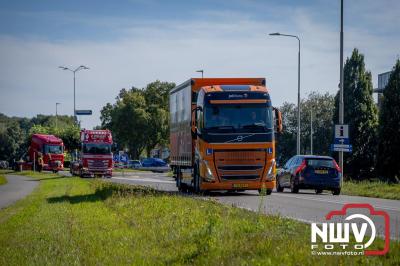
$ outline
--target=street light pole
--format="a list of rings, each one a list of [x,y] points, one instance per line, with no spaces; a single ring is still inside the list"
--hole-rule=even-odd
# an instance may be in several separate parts
[[[310,150],[311,150],[310,154],[313,155],[313,115],[312,108],[311,106],[310,119],[310,146],[311,146]]]
[[[58,127],[58,105],[61,103],[56,102],[56,130]]]
[[[198,70],[195,72],[201,73],[203,79],[204,70]]]
[[[339,124],[344,124],[344,82],[343,61],[343,0],[341,0],[341,19],[340,40],[340,91],[339,112]],[[343,182],[344,168],[343,151],[339,151],[339,162],[342,173],[341,182]]]
[[[74,122],[77,123],[76,110],[76,72],[80,71],[81,70],[88,70],[89,68],[83,65],[82,65],[73,70],[73,69],[70,68],[62,66],[59,66],[59,68],[63,70],[67,70],[73,73],[73,85],[74,109],[73,118],[74,116]]]
[[[268,35],[273,36],[277,36],[292,37],[297,39],[298,41],[298,95],[297,104],[298,102],[297,111],[297,155],[299,155],[301,151],[300,148],[300,141],[301,123],[300,116],[301,112],[300,105],[300,70],[301,66],[300,62],[301,46],[300,38],[299,37],[295,35],[283,34],[276,32],[278,33],[271,33]]]

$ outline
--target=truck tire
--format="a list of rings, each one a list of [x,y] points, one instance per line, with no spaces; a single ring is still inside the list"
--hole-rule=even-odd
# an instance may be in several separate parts
[[[280,181],[277,181],[276,188],[277,192],[283,192],[284,191],[284,187],[281,186],[279,182]]]
[[[194,179],[194,193],[199,194],[202,192],[200,188],[200,184],[201,182],[199,173],[198,169],[198,165],[196,164],[194,168],[194,173],[193,171]]]
[[[271,195],[272,193],[272,189],[265,189],[265,195]],[[258,189],[259,194],[262,195],[263,192],[262,189]]]

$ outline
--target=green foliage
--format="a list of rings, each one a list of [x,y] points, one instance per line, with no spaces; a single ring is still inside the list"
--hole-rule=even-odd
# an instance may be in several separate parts
[[[273,215],[263,215],[230,206],[221,205],[211,200],[202,200],[153,190],[145,187],[121,185],[105,182],[63,177],[52,174],[36,174],[34,179],[41,179],[39,187],[30,195],[9,208],[0,210],[0,261],[0,265],[200,265],[398,265],[400,253],[397,242],[391,240],[391,251],[385,256],[314,256],[310,254],[310,225]],[[377,239],[381,248],[383,240]]]
[[[384,90],[383,95],[383,101],[380,113],[379,142],[377,166],[380,174],[382,175],[392,182],[398,182],[400,178],[400,166],[399,162],[400,146],[400,60],[397,60],[390,76],[388,84]]]
[[[16,121],[8,121],[6,122],[0,122],[0,160],[6,160],[11,162],[13,158],[16,158],[19,153],[20,148],[24,143],[24,133],[21,129]]]
[[[315,92],[311,92],[307,98],[301,100],[301,154],[310,154],[311,150],[310,145],[310,139],[311,129],[310,125],[311,121],[310,114],[312,109],[313,115],[313,154],[322,155],[330,155],[330,145],[332,142],[333,127],[332,123],[332,119],[334,108],[334,97],[328,93],[322,94]],[[278,109],[282,112],[283,126],[283,133],[277,137],[277,152],[278,160],[282,163],[286,162],[291,157],[296,154],[297,119],[297,106],[291,103],[286,102]]]
[[[119,148],[127,148],[132,158],[138,158],[145,149],[149,155],[151,149],[153,149],[157,144],[164,145],[168,143],[169,135],[169,92],[176,84],[165,82],[156,81],[148,84],[146,88],[142,90],[135,88],[128,90],[122,89],[116,99],[116,103],[113,104],[107,103],[101,111],[101,115],[102,127],[110,129],[112,131]]]
[[[73,118],[69,116],[58,116],[57,120],[55,116],[39,115],[31,119],[27,118],[9,117],[0,113],[0,160],[6,160],[11,163],[15,158],[17,160],[26,153],[30,142],[30,138],[33,133],[52,134],[62,138],[68,151],[79,147],[79,128],[74,125]]]
[[[54,135],[62,139],[64,143],[65,147],[66,150],[71,151],[79,148],[80,138],[80,130],[78,126],[73,124],[69,125],[66,125],[63,127],[46,126],[40,125],[36,125],[32,126],[29,132],[28,137],[28,141],[30,141],[32,134],[47,134]]]
[[[0,174],[0,185],[3,185],[7,183],[7,180],[4,175]]]
[[[370,181],[365,180],[361,181],[345,181],[342,186],[342,194],[368,197],[379,198],[391,199],[396,200],[400,200],[400,184],[395,184],[386,182],[378,181]]]
[[[377,151],[377,133],[378,121],[377,108],[372,98],[373,89],[371,73],[365,70],[364,56],[355,48],[350,58],[347,58],[344,68],[344,123],[349,125],[349,133],[350,141],[353,146],[353,153],[344,155],[345,161],[344,172],[354,179],[364,179],[373,176],[373,167],[375,164],[375,158]],[[335,98],[335,113],[333,119],[333,124],[338,124],[339,120],[339,91]]]

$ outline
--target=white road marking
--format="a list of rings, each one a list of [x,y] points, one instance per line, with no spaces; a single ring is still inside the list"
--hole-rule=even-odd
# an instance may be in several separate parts
[[[315,201],[331,203],[340,204],[345,204],[350,202],[348,200],[340,201],[324,199],[310,197],[306,196],[307,197],[301,197],[293,195],[285,194],[280,193],[279,195],[278,193],[274,195],[278,195],[280,196],[294,198],[298,199]],[[373,207],[376,209],[382,209],[395,211],[400,212],[400,209],[388,206],[380,205],[375,205],[374,203]]]
[[[175,184],[175,182],[173,181],[163,180],[151,178],[141,178],[138,176],[132,176],[128,177],[114,177],[111,179],[128,180],[143,182],[160,183],[164,183]]]

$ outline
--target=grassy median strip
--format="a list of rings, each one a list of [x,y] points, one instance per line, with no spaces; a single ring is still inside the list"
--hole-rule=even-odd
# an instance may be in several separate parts
[[[0,185],[6,184],[7,182],[7,178],[6,180],[5,176],[0,174]]]
[[[180,264],[205,265],[335,265],[362,264],[366,265],[389,264],[395,265],[400,259],[400,251],[398,243],[393,243],[391,252],[384,257],[311,256],[310,251],[310,225],[276,216],[266,216],[211,201],[197,199],[172,193],[160,192],[145,187],[114,184],[100,180],[72,178],[51,174],[35,174],[34,178],[42,180],[40,184],[31,195],[12,206],[0,211],[0,265],[79,265],[151,265]]]
[[[376,181],[346,181],[343,185],[342,190],[343,194],[349,195],[360,196],[380,198],[400,200],[400,184],[391,184],[386,182]]]

